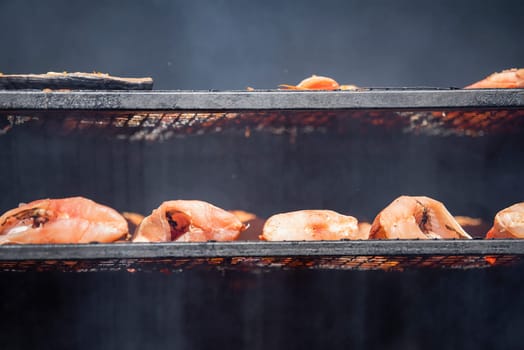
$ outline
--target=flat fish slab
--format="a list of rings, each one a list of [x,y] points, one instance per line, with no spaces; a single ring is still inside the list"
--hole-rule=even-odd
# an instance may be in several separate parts
[[[56,90],[60,89],[83,90],[152,90],[153,84],[153,79],[149,77],[141,78],[130,78],[116,77],[101,73],[83,73],[79,72],[71,73],[63,73],[49,72],[45,74],[18,74],[8,75],[0,74],[0,89],[14,90],[19,89],[47,89]]]

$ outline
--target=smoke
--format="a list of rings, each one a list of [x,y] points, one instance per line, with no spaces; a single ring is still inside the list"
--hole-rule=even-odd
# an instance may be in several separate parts
[[[296,83],[310,74],[330,75],[344,83],[365,86],[464,86],[494,71],[521,65],[524,60],[524,50],[519,35],[524,29],[521,13],[524,6],[520,1],[447,1],[418,2],[413,0],[360,2],[335,0],[321,2],[312,0],[291,3],[272,0],[256,3],[241,1],[126,1],[78,1],[73,3],[62,0],[43,2],[33,0],[24,2],[6,1],[0,3],[2,51],[0,58],[0,71],[7,73],[58,71],[99,71],[128,76],[153,76],[157,89],[243,89],[247,86],[262,88],[273,88],[282,83]]]
[[[100,71],[123,76],[153,76],[156,89],[216,89],[273,88],[282,83],[294,84],[310,74],[331,75],[341,83],[371,86],[464,86],[492,72],[524,63],[522,1],[417,1],[413,0],[337,1],[158,1],[13,1],[0,1],[0,71],[4,73],[37,73],[49,71]],[[461,271],[421,270],[402,273],[339,271],[275,271],[263,274],[188,271],[170,276],[159,274],[1,274],[0,291],[0,348],[161,348],[175,345],[232,346],[253,349],[280,348],[368,348],[385,345],[389,348],[510,348],[520,346],[524,307],[518,300],[524,291],[520,268]],[[492,218],[496,211],[523,198],[522,137],[469,138],[415,136],[392,132],[343,135],[320,134],[300,135],[293,145],[283,136],[254,133],[248,140],[242,135],[210,135],[176,139],[160,144],[81,138],[70,138],[12,130],[0,136],[0,211],[37,198],[83,195],[118,209],[148,213],[166,198],[204,199],[229,209],[245,209],[264,217],[279,211],[316,207],[332,209],[370,219],[397,195],[404,193],[433,196],[445,203],[452,213]]]

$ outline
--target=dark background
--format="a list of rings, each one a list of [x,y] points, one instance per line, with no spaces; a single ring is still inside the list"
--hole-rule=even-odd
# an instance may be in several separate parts
[[[522,65],[524,48],[518,43],[524,28],[521,1],[416,1],[412,0],[336,1],[213,1],[80,1],[54,0],[45,2],[34,1],[2,1],[0,5],[2,50],[0,72],[15,73],[56,71],[98,71],[127,76],[153,76],[156,89],[242,89],[246,87],[272,88],[282,83],[293,84],[312,74],[333,76],[343,83],[367,86],[465,86],[495,71]]]
[[[273,88],[282,83],[295,83],[312,74],[333,75],[339,82],[367,86],[465,86],[495,71],[523,65],[524,5],[519,1],[385,1],[347,1],[257,2],[235,1],[99,1],[4,1],[0,2],[0,72],[9,73],[60,71],[100,71],[123,76],[153,76],[156,89],[216,89]],[[0,277],[0,349],[34,348],[131,349],[178,347],[303,348],[354,348],[435,349],[520,348],[523,323],[521,267],[478,270],[422,270],[399,273],[344,271],[295,271],[253,272],[189,271],[168,275],[157,273],[2,273]],[[452,213],[491,219],[499,209],[522,200],[524,170],[522,137],[435,137],[376,131],[365,133],[300,135],[294,144],[286,137],[257,132],[249,139],[236,134],[187,137],[160,143],[128,142],[94,138],[59,138],[16,130],[0,137],[0,212],[35,198],[83,195],[119,209],[147,213],[163,200],[177,198],[202,198],[228,209],[241,208],[265,217],[279,211],[308,208],[330,208],[368,220],[399,194],[425,194],[443,201]]]

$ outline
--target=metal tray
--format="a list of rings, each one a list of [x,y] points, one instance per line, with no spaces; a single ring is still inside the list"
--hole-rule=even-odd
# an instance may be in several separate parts
[[[227,110],[253,110],[308,109],[316,110],[323,109],[414,109],[483,108],[524,108],[524,89],[472,89],[394,88],[368,88],[355,91],[287,91],[267,90],[245,91],[74,91],[65,92],[19,91],[0,90],[0,110],[158,110],[166,111],[185,110],[201,111],[206,110],[222,111]]]
[[[273,242],[215,242],[193,243],[130,243],[51,245],[9,245],[0,247],[0,271],[126,271],[152,271],[173,272],[191,269],[229,269],[255,271],[277,269],[289,269],[398,270],[418,268],[482,268],[518,264],[524,256],[524,241],[514,240],[435,240],[427,241],[393,240],[391,241],[329,241]]]
[[[457,135],[480,136],[488,134],[512,134],[524,132],[524,89],[467,90],[437,89],[368,89],[360,91],[224,91],[161,91],[143,92],[121,91],[81,91],[44,93],[40,91],[0,91],[0,135],[12,130],[23,129],[54,135],[83,135],[131,140],[161,141],[175,136],[196,135],[228,131],[240,131],[248,136],[254,131],[265,131],[293,136],[299,133],[326,131],[344,133],[351,131],[360,133],[369,130],[383,130],[434,135]]]

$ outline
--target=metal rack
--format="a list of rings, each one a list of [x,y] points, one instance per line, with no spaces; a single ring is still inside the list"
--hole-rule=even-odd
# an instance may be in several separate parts
[[[175,136],[197,135],[214,132],[241,131],[247,136],[254,131],[269,131],[275,133],[289,133],[325,131],[345,133],[379,129],[444,136],[449,135],[521,134],[524,130],[524,89],[486,90],[423,89],[364,89],[360,91],[223,91],[154,91],[150,92],[92,91],[51,92],[33,91],[0,91],[0,135],[20,130],[57,135],[84,135],[132,140],[160,141]],[[464,241],[357,241],[154,243],[148,244],[128,243],[72,245],[16,245],[0,247],[0,271],[111,271],[115,270],[140,271],[176,271],[194,268],[243,269],[252,270],[305,268],[310,269],[358,269],[403,270],[413,268],[479,268],[520,263],[524,254],[524,241],[498,240],[470,240]]]
[[[524,107],[524,89],[488,89],[476,90],[417,88],[372,88],[355,91],[282,91],[268,90],[246,91],[92,91],[46,92],[30,90],[22,91],[0,90],[0,109],[5,110],[35,109],[42,110],[189,110],[254,110],[269,109],[274,110],[291,109],[400,109],[485,108],[513,108]]]
[[[524,241],[514,240],[441,240],[419,241],[405,240],[375,241],[311,241],[289,242],[246,242],[156,243],[73,244],[67,245],[13,245],[0,247],[0,271],[111,271],[126,270],[131,272],[138,271],[179,271],[183,269],[210,268],[245,270],[288,269],[346,269],[369,270],[402,270],[414,268],[480,268],[518,264],[524,256]]]
[[[466,135],[473,136],[502,133],[514,134],[524,131],[524,93],[523,89],[487,90],[417,89],[367,89],[360,91],[232,91],[228,92],[174,91],[137,92],[131,91],[79,91],[46,93],[39,91],[0,91],[0,132],[6,133],[16,127],[61,134],[78,134],[94,136],[105,136],[122,139],[157,141],[179,136],[239,130],[248,135],[253,131],[268,131],[279,134],[286,133],[290,134],[326,130],[343,133],[348,131],[363,132],[370,129],[384,129],[435,135]]]

